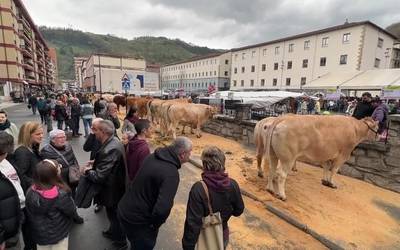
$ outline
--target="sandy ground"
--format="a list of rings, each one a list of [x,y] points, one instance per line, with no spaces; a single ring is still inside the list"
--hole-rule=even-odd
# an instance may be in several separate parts
[[[298,172],[289,175],[286,188],[287,201],[283,202],[272,197],[266,190],[266,178],[257,177],[256,159],[254,149],[245,147],[237,142],[204,132],[202,138],[198,139],[193,135],[187,135],[194,141],[193,155],[200,155],[203,148],[208,145],[216,145],[225,151],[227,159],[226,168],[230,176],[238,181],[239,185],[254,194],[262,200],[271,204],[287,212],[314,230],[347,249],[398,249],[400,245],[400,195],[352,178],[339,175],[335,178],[339,189],[331,189],[321,185],[322,169],[298,162]],[[240,219],[232,219],[232,228],[236,228],[241,234],[232,233],[232,237],[238,240],[245,240],[244,245],[248,244],[249,249],[257,249],[257,242],[280,248],[291,248],[289,243],[283,245],[278,236],[274,238],[264,238],[262,232],[245,236],[246,227]],[[255,203],[246,202],[246,206],[250,207],[251,211],[267,219],[274,215],[267,213],[262,206]],[[168,144],[167,140],[160,141],[155,135],[151,142],[155,145],[161,145],[161,141]],[[308,241],[304,237],[292,240],[296,241]],[[253,223],[263,223],[256,219]],[[308,246],[305,248],[314,249],[314,247]],[[274,230],[273,226],[268,230]]]

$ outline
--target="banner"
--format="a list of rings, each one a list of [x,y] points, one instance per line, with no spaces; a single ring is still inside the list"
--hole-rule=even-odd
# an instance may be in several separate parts
[[[400,85],[394,85],[390,86],[391,85],[387,86],[382,89],[381,98],[384,99],[400,99]]]

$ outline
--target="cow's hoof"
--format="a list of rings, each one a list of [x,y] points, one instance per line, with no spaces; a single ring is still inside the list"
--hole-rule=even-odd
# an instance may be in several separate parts
[[[268,191],[271,195],[275,196],[275,194],[273,190],[267,188],[267,193]]]
[[[298,169],[297,168],[293,168],[292,171],[294,172],[298,172]]]
[[[201,138],[201,135],[197,135],[197,138]]]
[[[265,175],[261,172],[259,172],[258,175],[258,177],[263,178],[264,176]]]
[[[286,201],[286,197],[282,196],[283,195],[276,194],[276,198],[277,198],[283,201]]]
[[[321,180],[322,185],[335,189],[337,189],[337,186],[335,184],[325,180]]]

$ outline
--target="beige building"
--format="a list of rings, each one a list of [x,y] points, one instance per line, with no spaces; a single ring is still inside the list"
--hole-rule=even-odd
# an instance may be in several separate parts
[[[88,59],[85,57],[74,57],[74,66],[75,76],[75,80],[77,87],[82,87],[83,81],[82,74],[82,70],[81,72],[83,62]]]
[[[311,32],[263,43],[240,48],[232,49],[232,65],[231,90],[238,90],[265,89],[272,90],[276,89],[299,90],[309,82],[320,77],[332,72],[344,72],[357,70],[361,71],[372,69],[399,68],[400,64],[399,51],[397,45],[396,37],[371,22],[365,22],[345,23],[345,24]]]
[[[155,91],[159,89],[159,72],[153,67],[147,71],[145,60],[122,56],[99,54],[94,54],[85,60],[83,60],[79,71],[83,79],[82,88],[87,91],[100,92],[122,93],[125,91],[122,87],[122,79],[127,76],[131,82],[129,93],[136,93],[146,91]]]
[[[56,70],[49,54],[49,48],[21,0],[0,0],[0,97],[8,98],[11,91],[22,93],[24,90],[24,86],[43,88],[54,87]]]
[[[231,52],[225,53],[218,53],[194,57],[190,59],[162,66],[161,69],[161,87],[163,90],[176,89],[183,89],[190,92],[197,91],[205,91],[212,85],[219,90],[229,90],[229,81],[231,74]]]

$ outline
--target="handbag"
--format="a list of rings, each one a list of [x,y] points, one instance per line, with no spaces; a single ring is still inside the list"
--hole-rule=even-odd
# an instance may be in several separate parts
[[[79,166],[77,163],[68,167],[68,175],[69,183],[71,184],[75,184],[79,182],[81,175]],[[55,148],[50,144],[49,145],[52,149],[54,151],[60,156],[67,166],[69,163],[61,153]]]
[[[28,104],[27,107],[29,109],[31,109],[31,104]]]
[[[208,188],[204,181],[201,181],[201,183],[205,192],[209,210],[209,215],[203,217],[202,222],[203,224],[199,236],[198,240],[195,247],[196,250],[224,250],[223,237],[223,229],[221,216],[219,212],[214,213],[211,206]]]

